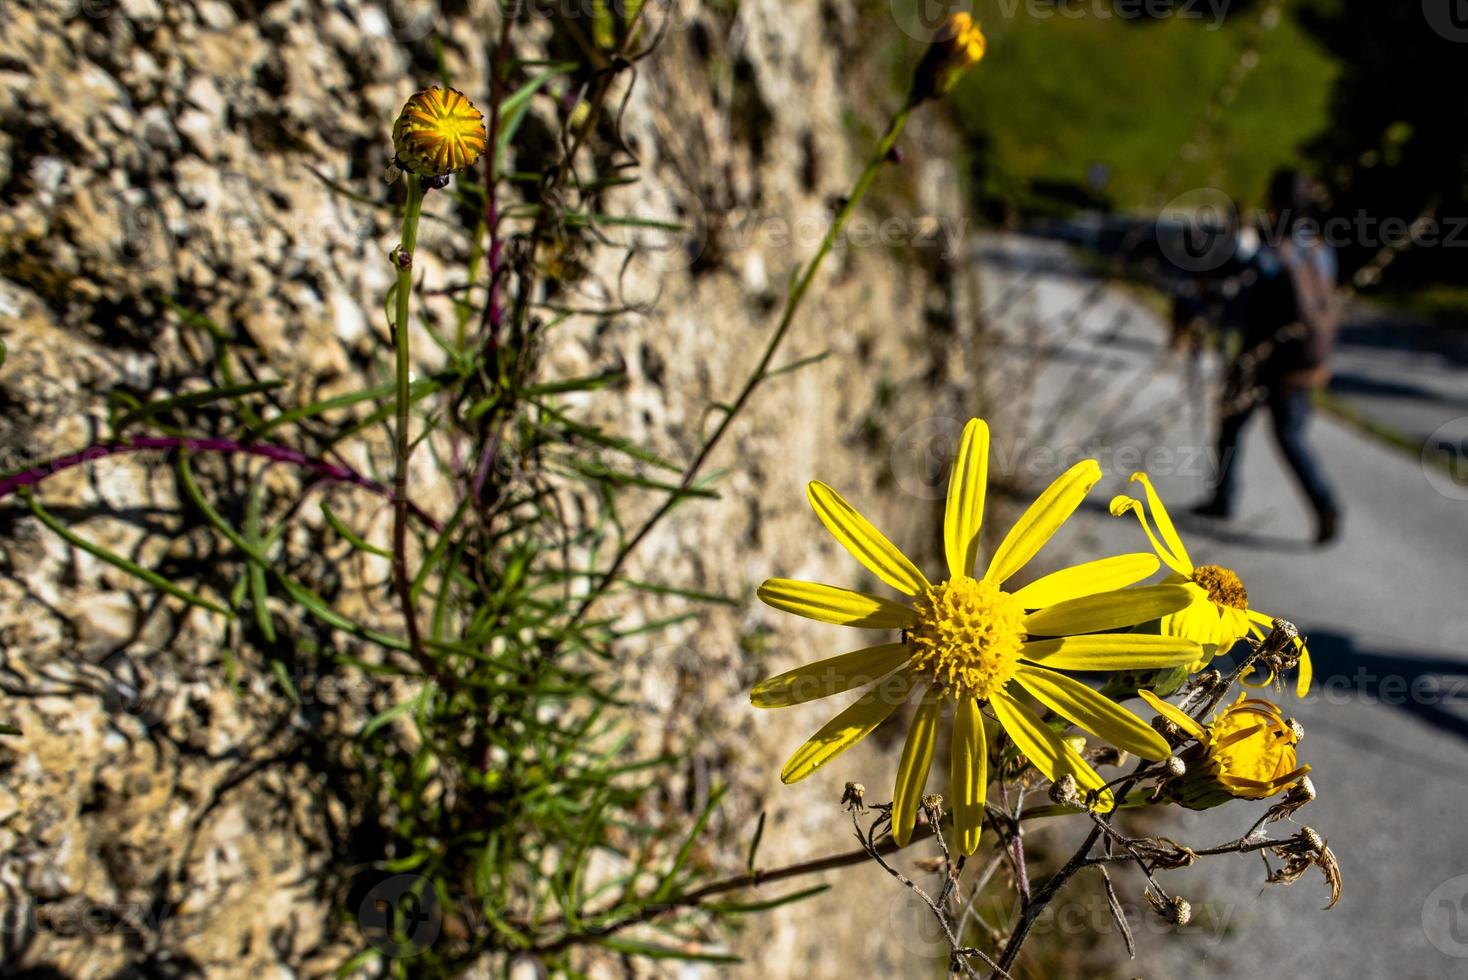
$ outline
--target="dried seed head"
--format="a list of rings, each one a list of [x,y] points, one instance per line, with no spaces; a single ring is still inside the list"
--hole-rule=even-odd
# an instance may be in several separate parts
[[[1190,903],[1180,896],[1175,896],[1169,899],[1156,894],[1150,888],[1143,894],[1156,913],[1168,923],[1179,926],[1185,926],[1191,921],[1192,911]]]
[[[921,801],[921,806],[928,816],[931,823],[935,824],[942,818],[944,801],[942,796],[938,794],[930,794],[923,797]]]
[[[849,810],[859,812],[865,812],[864,796],[866,790],[861,783],[855,782],[847,782],[840,802]]]
[[[1079,806],[1083,805],[1076,780],[1073,775],[1066,773],[1051,785],[1049,792],[1050,799],[1058,805],[1067,806]]]
[[[1170,756],[1164,763],[1169,778],[1179,778],[1186,774],[1187,769],[1186,765],[1182,759],[1176,756]]]
[[[1305,734],[1304,726],[1296,719],[1292,717],[1285,720],[1286,725],[1293,733],[1297,742],[1303,739]]]
[[[1311,851],[1317,853],[1321,851],[1325,846],[1324,840],[1318,832],[1308,826],[1301,829],[1297,836],[1310,847]]]

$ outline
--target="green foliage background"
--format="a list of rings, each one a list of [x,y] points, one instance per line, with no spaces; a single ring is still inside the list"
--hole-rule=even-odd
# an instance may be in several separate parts
[[[1157,190],[1176,163],[1181,169],[1173,178],[1174,191],[1201,186],[1218,187],[1247,204],[1258,203],[1271,170],[1302,160],[1305,146],[1328,126],[1331,93],[1340,67],[1287,12],[1275,29],[1264,33],[1258,62],[1194,161],[1179,161],[1178,149],[1194,135],[1215,92],[1227,82],[1258,10],[1236,11],[1216,30],[1209,17],[1142,20],[1097,16],[1091,5],[1079,5],[1085,16],[1036,18],[1025,14],[1026,4],[984,0],[975,6],[991,42],[983,69],[962,82],[956,94],[955,113],[961,127],[982,149],[977,192],[1016,207],[1031,203],[1033,181],[1085,184],[1089,166],[1102,162],[1113,172],[1107,192],[1113,206],[1123,209],[1157,207]]]

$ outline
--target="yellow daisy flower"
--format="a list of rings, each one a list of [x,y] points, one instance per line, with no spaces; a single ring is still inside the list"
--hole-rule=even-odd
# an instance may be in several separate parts
[[[454,89],[434,86],[417,93],[407,101],[393,127],[393,138],[397,165],[421,178],[445,177],[476,162],[487,146],[487,137],[482,114],[462,93]]]
[[[1012,527],[977,578],[980,531],[987,484],[989,431],[982,419],[967,424],[950,477],[944,525],[948,577],[936,585],[832,488],[816,481],[808,486],[808,497],[821,522],[852,555],[883,582],[909,597],[906,602],[822,584],[774,578],[759,587],[759,598],[775,608],[823,622],[868,629],[901,630],[899,639],[793,669],[755,685],[750,698],[758,708],[784,707],[871,685],[860,697],[826,724],[791,756],[780,773],[786,784],[805,778],[865,737],[917,691],[922,696],[899,764],[893,798],[892,834],[900,845],[910,839],[935,750],[943,707],[954,705],[949,796],[960,849],[967,855],[977,850],[988,781],[988,743],[1001,729],[1047,779],[1069,774],[1106,809],[1115,803],[1094,769],[1015,694],[1021,690],[1063,718],[1125,750],[1153,760],[1168,756],[1167,742],[1136,716],[1061,671],[1157,668],[1188,663],[1200,656],[1197,643],[1176,637],[1113,633],[1183,608],[1191,597],[1177,585],[1125,589],[1159,568],[1152,554],[1124,555],[1065,569],[1009,593],[1003,587],[1050,539],[1102,476],[1096,460],[1082,461],[1053,482]]]
[[[1176,802],[1191,809],[1208,809],[1232,798],[1265,799],[1292,786],[1312,768],[1308,765],[1298,766],[1295,747],[1300,739],[1297,731],[1285,721],[1279,708],[1267,700],[1241,698],[1220,713],[1205,727],[1179,709],[1144,689],[1138,694],[1162,716],[1197,741],[1179,756],[1186,766],[1184,775],[1166,785],[1163,791]]]
[[[1215,655],[1229,651],[1236,643],[1250,633],[1262,639],[1265,629],[1272,629],[1273,617],[1250,608],[1247,591],[1239,575],[1229,568],[1212,564],[1195,566],[1158,494],[1145,472],[1135,472],[1130,479],[1142,485],[1146,498],[1146,505],[1127,494],[1119,495],[1111,500],[1110,511],[1116,517],[1134,513],[1158,555],[1171,571],[1165,582],[1183,584],[1193,598],[1186,608],[1175,614],[1161,618],[1161,627],[1164,634],[1192,639],[1203,646],[1203,657],[1189,667],[1191,671],[1202,670]],[[1300,655],[1296,687],[1297,696],[1303,697],[1308,690],[1314,672],[1304,642],[1296,639],[1296,645]],[[1267,678],[1257,686],[1269,683]]]

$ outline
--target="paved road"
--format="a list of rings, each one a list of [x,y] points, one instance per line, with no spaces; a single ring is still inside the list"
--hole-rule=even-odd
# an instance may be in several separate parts
[[[1331,391],[1368,419],[1392,429],[1420,445],[1446,424],[1468,416],[1468,338],[1461,332],[1419,324],[1404,324],[1394,312],[1373,306],[1355,306],[1340,338]]]
[[[1344,869],[1346,895],[1327,913],[1323,882],[1314,875],[1291,887],[1265,886],[1258,857],[1219,858],[1168,878],[1203,914],[1204,926],[1177,937],[1139,930],[1140,955],[1122,971],[1155,978],[1294,976],[1425,978],[1468,976],[1468,639],[1468,502],[1441,491],[1415,458],[1329,418],[1317,418],[1312,435],[1344,497],[1347,516],[1342,540],[1324,551],[1309,546],[1309,519],[1260,418],[1247,433],[1242,517],[1230,526],[1179,522],[1196,560],[1229,565],[1243,575],[1254,605],[1296,621],[1311,637],[1318,684],[1302,704],[1286,693],[1279,699],[1307,728],[1301,754],[1312,764],[1321,799],[1298,816],[1327,837]],[[985,295],[998,343],[988,368],[997,438],[1022,428],[1034,442],[1008,448],[1010,464],[1038,480],[1061,466],[1033,446],[1090,449],[1109,473],[1090,510],[1044,556],[1063,559],[1068,546],[1134,551],[1142,544],[1135,523],[1109,517],[1103,506],[1138,460],[1146,460],[1162,494],[1179,512],[1200,496],[1210,475],[1208,401],[1182,361],[1167,359],[1161,319],[1124,290],[1098,285],[1056,243],[997,235],[978,243]],[[1389,355],[1360,347],[1343,358],[1345,374],[1391,384],[1401,427],[1417,433],[1468,405],[1419,392],[1393,374]],[[1258,806],[1242,803],[1201,814],[1177,811],[1166,825],[1182,841],[1206,844],[1232,839],[1247,826]],[[1142,883],[1133,871],[1119,883],[1130,901],[1139,901]],[[1446,368],[1433,382],[1462,387],[1462,367]]]

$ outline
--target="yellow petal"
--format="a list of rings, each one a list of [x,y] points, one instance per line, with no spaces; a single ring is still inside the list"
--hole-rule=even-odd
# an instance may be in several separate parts
[[[1240,620],[1225,614],[1224,609],[1210,599],[1206,591],[1195,584],[1191,583],[1184,586],[1194,596],[1189,605],[1177,613],[1163,618],[1160,629],[1164,634],[1192,640],[1206,646],[1213,646],[1221,653],[1231,649],[1240,637],[1236,629]],[[1243,619],[1244,627],[1247,632],[1247,619]]]
[[[972,576],[976,567],[979,536],[985,502],[990,438],[987,423],[975,417],[966,424],[951,472],[944,519],[945,552],[951,577]]]
[[[913,719],[898,767],[893,799],[892,820],[892,836],[899,846],[905,846],[910,840],[924,792],[936,745],[938,727],[941,716],[941,700],[939,692],[931,687],[924,697]]]
[[[1098,634],[1027,642],[1022,646],[1021,655],[1023,659],[1056,669],[1107,671],[1172,667],[1192,663],[1202,657],[1202,648],[1195,642],[1177,637],[1142,634]]]
[[[912,623],[913,613],[909,607],[881,597],[828,585],[785,579],[773,578],[765,581],[757,591],[759,598],[772,607],[804,617],[832,624],[879,629],[900,629]]]
[[[1138,695],[1156,712],[1194,738],[1202,741],[1206,736],[1206,732],[1201,724],[1175,706],[1161,699],[1151,691],[1143,689],[1138,691]]]
[[[893,713],[908,697],[914,682],[910,671],[901,671],[879,682],[810,737],[787,761],[781,771],[781,781],[788,784],[805,778],[862,739]]]
[[[1078,786],[1084,791],[1101,790],[1105,783],[1091,766],[1087,763],[1063,740],[1050,729],[1028,708],[1007,694],[1000,692],[989,701],[997,719],[1018,748],[1041,773],[1053,782],[1068,773],[1074,777]],[[1099,802],[1099,809],[1110,810],[1114,804],[1114,795],[1109,790],[1103,792]]]
[[[760,708],[784,707],[803,703],[866,685],[897,669],[910,659],[912,653],[903,643],[892,643],[866,648],[799,667],[759,682],[751,691],[750,697],[753,705]]]
[[[950,792],[953,817],[960,853],[970,855],[976,852],[980,840],[988,781],[987,761],[987,737],[982,711],[974,698],[964,698],[959,701],[954,717],[950,755]]]
[[[1143,506],[1135,499],[1126,494],[1114,496],[1109,506],[1110,515],[1119,517],[1129,513],[1137,518],[1142,529],[1158,555],[1174,572],[1185,578],[1189,578],[1193,572],[1192,566],[1179,559],[1157,539],[1147,519]]]
[[[836,491],[819,481],[808,484],[808,498],[819,519],[842,546],[882,581],[908,595],[917,595],[929,587],[928,581],[909,559]]]
[[[1059,673],[1037,667],[1020,664],[1015,675],[1016,681],[1037,700],[1061,716],[1116,747],[1153,761],[1167,758],[1171,753],[1168,744],[1157,732],[1135,715],[1079,681]]]
[[[1192,594],[1182,585],[1159,585],[1120,590],[1074,599],[1041,609],[1028,615],[1025,622],[1026,632],[1034,636],[1068,636],[1076,634],[1100,632],[1138,625],[1181,610],[1192,602]]]
[[[1154,488],[1146,472],[1138,471],[1132,475],[1131,481],[1140,483],[1146,495],[1152,518],[1164,543],[1179,563],[1192,568],[1193,564],[1164,504]]]
[[[1152,575],[1158,570],[1160,562],[1154,553],[1133,553],[1106,558],[1063,569],[1045,576],[1015,591],[1012,595],[1027,609],[1038,609],[1077,598],[1127,587]]]
[[[1050,539],[1075,510],[1103,475],[1096,460],[1082,460],[1056,479],[1036,500],[1012,527],[996,551],[984,579],[1000,585],[1025,565]]]
[[[1299,648],[1300,654],[1296,686],[1296,697],[1304,698],[1308,693],[1313,675],[1313,668],[1308,650],[1302,643]]]

